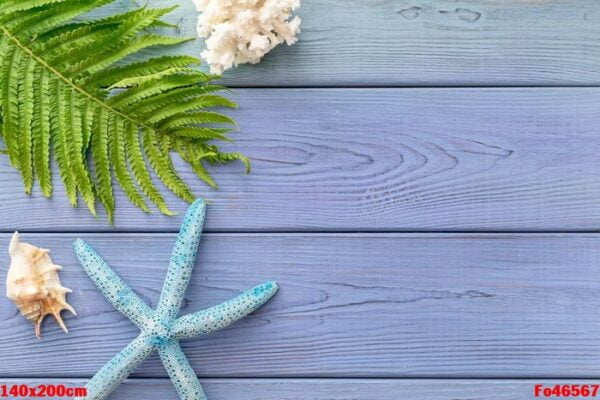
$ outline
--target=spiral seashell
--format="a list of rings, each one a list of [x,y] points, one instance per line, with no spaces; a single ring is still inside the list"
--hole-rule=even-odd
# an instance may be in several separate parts
[[[46,315],[53,314],[63,331],[68,332],[60,314],[63,309],[69,310],[72,314],[77,315],[74,309],[66,301],[66,294],[72,291],[61,285],[58,273],[62,267],[53,263],[48,250],[39,248],[27,243],[21,243],[19,233],[15,232],[10,242],[9,251],[11,262],[7,277],[7,297],[15,303],[21,314],[35,325],[35,334],[39,339],[41,335],[40,330],[41,324]]]

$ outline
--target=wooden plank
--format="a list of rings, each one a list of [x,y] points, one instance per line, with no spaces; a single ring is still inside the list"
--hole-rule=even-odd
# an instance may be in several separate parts
[[[547,380],[488,380],[456,379],[452,380],[436,379],[421,380],[409,379],[231,379],[203,379],[202,384],[209,400],[248,400],[252,399],[275,400],[304,400],[309,398],[316,400],[396,400],[400,398],[424,400],[461,400],[480,399],[493,400],[535,399],[534,388],[537,383],[549,388],[557,384],[582,385],[599,385],[598,381],[571,380],[567,381]],[[170,382],[166,379],[129,379],[117,388],[110,398],[112,400],[123,400],[152,399],[175,400],[179,399]],[[4,379],[0,384],[15,385],[25,384],[30,385],[56,385],[65,384],[69,387],[82,387],[86,381],[82,379]]]
[[[236,86],[372,86],[407,85],[411,86],[518,85],[600,85],[600,54],[597,47],[600,40],[600,4],[595,0],[554,0],[534,1],[512,0],[311,0],[304,2],[299,14],[303,21],[299,43],[291,47],[279,46],[258,65],[241,67],[226,72],[224,82]],[[196,38],[197,13],[191,0],[176,0],[180,7],[169,16],[169,20],[180,25],[179,34]],[[198,40],[185,45],[181,50],[197,57],[204,45]],[[106,12],[121,11],[132,4],[134,0],[120,0],[106,8]],[[173,0],[150,0],[151,5],[172,7]]]
[[[505,235],[493,234],[208,234],[201,245],[200,258],[184,303],[184,313],[198,310],[228,299],[263,280],[277,280],[282,288],[275,298],[257,313],[216,334],[184,342],[183,348],[198,375],[205,377],[506,377],[572,378],[597,377],[600,354],[599,307],[600,235],[584,234]],[[69,234],[44,235],[28,234],[22,239],[53,250],[54,259],[65,267],[61,275],[64,285],[75,290],[68,298],[80,315],[65,317],[71,333],[64,335],[52,321],[45,321],[42,341],[35,338],[32,327],[4,296],[0,302],[0,319],[2,326],[0,377],[89,377],[137,335],[136,328],[105,301],[75,261],[70,245],[76,236]],[[88,234],[84,236],[149,304],[156,304],[174,238],[173,234]],[[139,367],[136,377],[165,377],[165,370],[155,355]],[[1,234],[0,249],[6,249],[10,235]]]
[[[600,88],[555,88],[551,89],[389,89],[237,90],[234,96],[242,108],[232,113],[239,121],[241,132],[234,135],[240,145],[228,148],[244,151],[253,161],[253,174],[245,175],[240,164],[215,168],[215,174],[222,190],[208,190],[184,167],[186,181],[193,183],[195,192],[211,201],[206,228],[213,231],[366,231],[593,230],[600,229],[600,134]],[[3,156],[0,160],[0,230],[98,231],[111,229],[104,218],[95,221],[85,209],[71,209],[55,174],[56,189],[54,198],[48,202],[38,191],[29,199],[23,194],[19,176]],[[119,191],[116,231],[177,231],[181,219],[145,214],[132,207]],[[177,211],[184,211],[187,205],[170,195],[169,201]]]

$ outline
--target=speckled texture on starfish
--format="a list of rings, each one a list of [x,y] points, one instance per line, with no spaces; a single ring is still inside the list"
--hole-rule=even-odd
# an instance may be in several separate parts
[[[89,276],[112,305],[131,320],[141,331],[140,335],[135,339],[103,367],[87,384],[87,400],[98,400],[106,398],[136,367],[154,351],[158,351],[161,359],[179,395],[182,400],[201,400],[207,399],[198,380],[179,344],[179,340],[213,332],[221,329],[256,310],[271,298],[277,290],[277,283],[267,282],[243,293],[234,299],[205,310],[179,317],[178,315],[189,281],[195,261],[204,219],[205,207],[204,202],[200,199],[191,205],[185,217],[174,247],[164,284],[156,310],[152,309],[137,296],[87,243],[79,238],[74,244],[74,250],[82,265]]]

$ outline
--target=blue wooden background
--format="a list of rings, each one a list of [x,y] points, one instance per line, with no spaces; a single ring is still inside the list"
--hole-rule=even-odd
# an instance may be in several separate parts
[[[184,307],[187,312],[218,303],[264,279],[280,282],[281,292],[263,309],[223,332],[184,343],[184,349],[211,400],[272,400],[533,399],[533,384],[600,379],[600,201],[600,1],[591,0],[303,0],[303,30],[298,45],[278,48],[259,65],[239,67],[224,76],[241,108],[232,114],[240,124],[236,146],[252,158],[254,173],[245,176],[239,164],[213,169],[221,190],[209,190],[185,172],[196,193],[210,200],[205,236]],[[149,304],[156,304],[172,243],[182,218],[142,214],[119,193],[115,227],[81,209],[70,208],[60,188],[50,201],[37,192],[28,199],[23,193],[19,177],[3,156],[0,160],[0,250],[7,248],[12,230],[23,231],[23,240],[52,249],[54,259],[64,266],[62,282],[75,291],[68,297],[80,316],[65,318],[71,331],[67,336],[50,319],[43,325],[43,340],[35,339],[32,327],[6,298],[0,297],[0,381],[4,383],[49,382],[81,385],[136,334],[136,328],[109,305],[86,276],[72,254],[71,244],[77,236],[90,241]],[[115,399],[177,399],[159,359],[153,356],[110,398]],[[196,13],[190,0],[176,0],[182,6],[169,16],[181,35],[195,35]],[[142,1],[118,0],[100,14],[126,9]],[[190,54],[200,54],[200,41],[183,47]],[[170,196],[172,207],[183,212],[187,205]],[[2,281],[10,260],[2,250]],[[170,5],[174,0],[150,0],[151,5]]]

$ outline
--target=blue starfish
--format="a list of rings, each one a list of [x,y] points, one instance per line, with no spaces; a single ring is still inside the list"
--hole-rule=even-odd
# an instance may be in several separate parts
[[[98,400],[106,398],[138,365],[152,353],[157,350],[164,365],[179,395],[182,400],[204,400],[206,397],[198,380],[179,344],[179,340],[213,332],[224,328],[257,309],[270,299],[277,290],[277,283],[268,282],[247,291],[235,298],[217,306],[181,317],[177,317],[190,279],[196,256],[204,219],[205,207],[204,202],[200,199],[191,205],[185,217],[175,244],[157,309],[153,310],[137,296],[88,244],[79,238],[74,244],[74,250],[86,272],[103,294],[115,308],[129,318],[141,331],[140,335],[135,339],[103,367],[87,384],[87,400]]]

